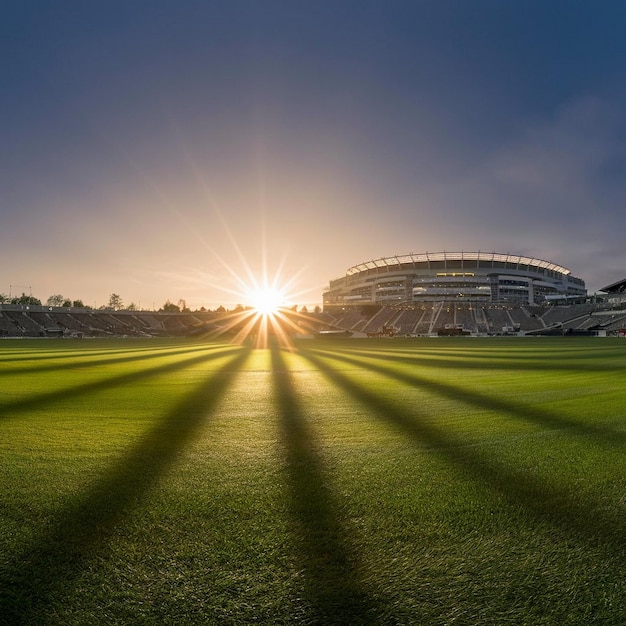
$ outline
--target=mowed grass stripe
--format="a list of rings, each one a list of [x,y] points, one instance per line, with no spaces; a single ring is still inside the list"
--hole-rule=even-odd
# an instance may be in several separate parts
[[[304,355],[335,384],[368,409],[372,418],[404,434],[413,451],[391,446],[387,458],[368,455],[360,468],[364,480],[371,480],[371,489],[356,508],[363,517],[372,536],[371,552],[378,555],[380,576],[395,580],[399,605],[391,614],[403,615],[400,623],[470,623],[563,624],[621,624],[626,610],[624,522],[624,455],[616,453],[607,457],[588,453],[582,441],[573,459],[586,470],[598,472],[604,497],[596,498],[587,485],[594,485],[594,475],[581,472],[572,480],[567,440],[548,438],[538,453],[553,467],[557,466],[555,481],[527,472],[527,464],[537,459],[534,438],[492,448],[458,438],[447,427],[447,415],[433,412],[433,404],[421,402],[420,394],[403,394],[403,385],[359,367],[332,360],[332,348],[327,348],[328,355],[324,360],[306,350]],[[429,467],[429,458],[442,460],[444,466]],[[509,451],[519,447],[519,457],[513,460]],[[394,546],[381,552],[379,545]],[[567,471],[558,471],[562,461]],[[507,440],[506,427],[501,434]]]
[[[601,445],[623,449],[626,445],[626,430],[617,423],[615,427],[605,424],[597,426],[584,419],[576,419],[566,415],[542,409],[525,402],[513,402],[506,399],[496,397],[493,393],[485,393],[463,386],[463,381],[458,379],[455,383],[445,382],[420,373],[427,371],[421,365],[419,373],[409,366],[413,364],[402,360],[399,368],[397,359],[389,355],[377,355],[366,356],[361,354],[359,358],[323,351],[316,351],[320,355],[328,354],[337,361],[367,369],[437,395],[475,408],[493,413],[502,419],[512,419],[531,422],[543,428],[554,429],[566,429],[572,434],[590,439]],[[596,395],[606,395],[607,391],[603,386],[608,383],[610,392],[610,381],[602,377],[602,387],[595,390]],[[626,393],[622,397],[626,401]]]
[[[108,339],[104,340],[92,339],[87,340],[75,339],[32,339],[12,340],[8,339],[0,341],[0,371],[10,371],[14,368],[35,363],[43,368],[47,364],[53,367],[55,362],[65,362],[78,366],[82,361],[90,359],[99,361],[116,359],[118,355],[125,355],[132,354],[137,356],[153,354],[157,356],[175,352],[207,349],[208,345],[202,345],[186,342],[181,343],[180,339],[144,339],[134,340],[130,339],[116,340]],[[41,349],[42,344],[49,347]],[[7,344],[14,347],[6,348]]]
[[[282,455],[277,439],[277,419],[271,401],[271,369],[268,356],[257,350],[251,352],[224,395],[219,399],[208,421],[180,452],[176,461],[160,482],[158,493],[133,510],[116,535],[106,562],[100,563],[76,584],[77,593],[64,599],[64,607],[78,606],[84,614],[104,606],[111,606],[107,623],[209,624],[274,623],[277,617],[296,613],[295,573],[286,536],[287,521]],[[81,585],[93,586],[101,581],[95,598],[86,600],[79,591]]]
[[[496,458],[489,457],[474,446],[469,446],[446,428],[444,423],[440,426],[420,407],[399,402],[380,386],[374,391],[359,382],[359,377],[352,372],[339,372],[328,360],[343,363],[360,364],[349,358],[328,351],[322,359],[315,353],[306,351],[305,356],[331,380],[352,396],[372,409],[374,415],[402,431],[420,445],[428,445],[448,462],[469,476],[495,490],[514,506],[521,507],[534,518],[560,526],[566,532],[577,535],[579,539],[594,546],[600,545],[611,555],[615,555],[626,564],[625,522],[626,511],[623,502],[611,502],[611,507],[604,501],[595,499],[588,493],[585,498],[575,498],[576,493],[566,485],[540,480],[510,465],[505,465]],[[390,379],[398,378],[397,373],[382,368],[377,371]],[[405,377],[400,377],[400,382],[406,382]],[[465,396],[459,393],[461,403]],[[369,364],[363,364],[365,370]]]
[[[3,381],[4,396],[18,394],[17,399],[0,401],[0,421],[24,412],[35,410],[41,407],[48,406],[57,401],[79,396],[92,394],[101,391],[135,384],[146,378],[169,374],[222,357],[225,351],[235,352],[237,348],[223,346],[217,349],[202,349],[199,354],[195,354],[196,349],[190,349],[193,355],[188,358],[179,358],[190,353],[186,350],[174,354],[156,355],[152,357],[165,362],[151,367],[136,367],[138,360],[131,357],[123,360],[128,367],[122,374],[118,373],[120,363],[114,364],[113,374],[109,373],[105,363],[99,362],[89,374],[93,380],[89,382],[67,386],[68,378],[72,379],[71,372],[55,368],[49,372],[51,375],[28,385],[27,378],[21,378],[20,390],[8,390],[12,383],[8,378]],[[38,387],[43,390],[38,393],[33,393],[33,389]],[[52,386],[54,390],[47,390]]]
[[[373,600],[365,585],[358,553],[351,543],[349,529],[342,523],[341,514],[331,487],[318,436],[308,422],[300,398],[295,390],[292,370],[297,364],[298,357],[281,351],[275,344],[271,350],[272,373],[274,386],[273,393],[280,418],[281,440],[285,450],[286,466],[290,490],[293,534],[302,559],[302,572],[306,602],[301,619],[306,623],[333,624],[371,624],[377,616]]]
[[[624,445],[611,437],[624,432],[626,403],[619,383],[623,341],[578,342],[473,340],[297,341],[293,351],[163,341],[164,360],[138,360],[71,368],[71,358],[56,384],[54,371],[15,376],[32,395],[95,383],[98,377],[119,377],[121,384],[50,400],[0,422],[0,586],[1,624],[57,625],[354,623],[359,624],[622,624],[626,609],[623,493],[626,486]],[[169,361],[190,363],[123,383],[124,376]],[[111,341],[115,359],[132,355],[134,342]],[[522,417],[527,408],[565,421],[559,424]],[[33,345],[42,357],[41,342],[23,342],[24,357]],[[560,368],[555,350],[562,346],[567,367]],[[204,349],[222,356],[195,361]],[[501,365],[491,368],[488,356],[492,348]],[[37,360],[25,358],[24,367],[38,367]],[[607,400],[596,393],[605,381]]]
[[[205,346],[179,346],[175,348],[167,348],[163,346],[153,347],[149,349],[132,347],[122,350],[74,351],[43,357],[23,350],[20,359],[7,359],[0,357],[0,377],[59,371],[73,372],[83,368],[103,367],[114,365],[174,357],[181,355],[189,356],[197,352],[205,353],[212,349]],[[215,351],[223,348],[220,346],[214,346]]]
[[[71,504],[56,514],[50,529],[24,551],[20,552],[2,567],[2,584],[0,588],[0,605],[4,608],[0,620],[7,624],[28,623],[47,620],[48,605],[57,596],[63,596],[83,567],[85,560],[90,560],[107,551],[107,545],[117,525],[123,523],[130,510],[137,506],[152,490],[180,453],[192,440],[203,423],[209,418],[217,403],[226,392],[248,355],[246,350],[237,350],[232,357],[232,350],[222,356],[231,359],[203,379],[168,413],[155,421],[153,426],[85,493],[77,493]],[[205,358],[186,360],[182,366],[201,363]]]
[[[489,375],[493,370],[512,369],[518,372],[567,371],[597,373],[623,372],[626,368],[626,352],[622,340],[603,339],[604,345],[599,345],[596,338],[510,338],[482,339],[472,338],[435,338],[406,340],[400,339],[377,339],[374,345],[367,346],[362,340],[347,340],[340,344],[342,353],[347,354],[403,360],[424,367],[456,370],[460,367],[466,370],[486,370]]]

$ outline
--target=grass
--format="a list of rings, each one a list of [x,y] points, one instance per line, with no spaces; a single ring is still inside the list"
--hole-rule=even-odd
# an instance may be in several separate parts
[[[618,339],[560,338],[442,339],[301,341],[293,351],[177,341],[4,341],[0,343],[0,624],[82,625],[87,624],[622,624],[626,622],[626,385],[626,342]]]

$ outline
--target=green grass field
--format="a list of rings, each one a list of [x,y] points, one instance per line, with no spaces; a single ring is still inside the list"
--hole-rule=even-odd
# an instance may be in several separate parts
[[[618,339],[530,338],[301,341],[293,351],[161,340],[0,341],[0,624],[74,625],[289,624],[529,624],[626,624],[626,341]]]

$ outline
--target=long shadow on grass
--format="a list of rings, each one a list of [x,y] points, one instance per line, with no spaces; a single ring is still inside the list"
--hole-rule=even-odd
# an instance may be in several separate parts
[[[355,358],[333,352],[327,353],[321,351],[317,354],[327,354],[337,360],[388,376],[408,385],[429,391],[441,396],[450,398],[483,409],[507,414],[519,420],[535,423],[547,428],[558,430],[565,430],[569,433],[599,442],[603,445],[620,449],[626,447],[626,432],[605,426],[598,427],[561,416],[555,415],[532,406],[523,406],[451,384],[433,380],[411,373],[405,373],[373,362],[374,359],[386,362],[398,361],[392,357],[373,356],[365,360]]]
[[[287,468],[291,489],[294,523],[303,562],[305,588],[313,615],[306,617],[304,623],[327,624],[364,624],[373,622],[373,606],[358,572],[359,566],[354,552],[350,546],[346,530],[338,520],[338,512],[324,475],[323,463],[316,449],[314,434],[307,426],[293,388],[290,376],[278,347],[272,346],[271,351],[274,386],[281,423],[282,437],[286,452]]]
[[[138,351],[134,349],[107,352],[102,350],[101,355],[109,358],[99,358],[97,354],[92,353],[86,354],[67,354],[51,357],[44,357],[44,359],[62,359],[67,363],[57,364],[33,365],[25,367],[17,367],[12,369],[0,370],[0,377],[25,374],[61,371],[74,371],[82,368],[113,365],[124,363],[138,362],[160,358],[166,358],[183,354],[191,354],[195,352],[206,352],[211,349],[216,350],[224,349],[219,345],[212,346],[202,345],[203,346],[188,347],[176,349],[153,349],[149,352],[145,350]],[[121,354],[125,355],[110,358],[110,354]],[[33,357],[32,361],[41,361],[40,357]],[[0,358],[0,363],[6,362]]]
[[[94,358],[100,355],[107,355],[126,354],[130,352],[139,354],[144,353],[159,352],[166,353],[170,350],[177,350],[181,348],[180,344],[173,344],[159,343],[159,339],[141,340],[147,343],[141,347],[131,340],[118,340],[109,338],[104,340],[96,346],[92,345],[92,340],[86,342],[82,340],[68,340],[77,342],[73,345],[69,344],[64,340],[60,343],[47,344],[53,346],[44,350],[35,348],[32,343],[7,351],[0,350],[0,363],[22,363],[32,361],[51,361],[62,360],[70,358],[75,359]],[[117,346],[124,345],[124,347],[112,348],[111,345]],[[200,344],[189,344],[194,345],[201,349]],[[32,341],[39,342],[39,338]]]
[[[463,445],[462,441],[431,424],[426,416],[417,408],[407,409],[396,405],[392,400],[372,392],[331,367],[313,354],[307,352],[303,355],[332,382],[350,394],[358,401],[372,410],[375,415],[397,428],[419,443],[429,445],[431,449],[468,475],[497,492],[514,506],[520,506],[541,522],[559,526],[589,545],[606,550],[607,554],[622,561],[626,560],[626,525],[624,513],[606,511],[604,503],[587,498],[583,501],[572,501],[571,491],[551,486],[481,454],[474,448]]]
[[[76,498],[75,502],[57,515],[51,529],[0,574],[0,623],[15,625],[31,623],[44,614],[51,599],[71,587],[74,578],[82,572],[86,562],[105,552],[110,537],[116,527],[122,525],[128,515],[149,493],[207,420],[241,368],[249,352],[240,350],[238,355],[210,376],[157,423],[138,444],[132,447],[121,461],[97,482],[90,491]]]
[[[135,383],[148,378],[174,372],[185,368],[229,355],[242,350],[236,346],[228,349],[209,352],[205,351],[192,358],[180,360],[173,363],[167,363],[151,368],[141,368],[136,371],[106,378],[83,384],[59,389],[49,392],[31,396],[10,402],[0,403],[0,420],[11,418],[14,414],[41,408],[57,401],[114,388]]]
[[[619,354],[617,350],[612,351],[611,358],[621,356],[623,363],[607,363],[605,353],[585,354],[583,362],[577,362],[576,358],[581,358],[580,351],[575,352],[571,360],[566,359],[570,354],[566,351],[555,348],[554,353],[529,354],[521,354],[513,349],[509,354],[503,351],[496,353],[490,351],[483,354],[475,350],[465,352],[451,351],[446,348],[437,351],[435,357],[418,349],[399,351],[395,348],[387,348],[379,344],[374,349],[341,347],[343,352],[358,355],[392,360],[408,365],[414,364],[423,367],[443,369],[457,369],[460,363],[476,370],[500,370],[505,369],[515,371],[561,371],[595,373],[622,372],[626,365],[626,356]],[[565,344],[570,340],[563,338]],[[394,354],[389,354],[392,349]]]

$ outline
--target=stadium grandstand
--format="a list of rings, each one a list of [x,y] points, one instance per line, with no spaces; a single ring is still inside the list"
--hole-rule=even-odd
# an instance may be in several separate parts
[[[255,314],[238,311],[211,311],[177,312],[98,309],[30,305],[0,304],[0,338],[51,338],[164,337],[182,337],[203,338],[222,337],[226,339],[237,336],[243,328],[248,328],[251,334],[258,332],[258,323],[251,325],[250,320]],[[322,329],[336,326],[334,317],[323,314],[301,314],[291,309],[283,309],[280,316],[284,323],[280,329],[281,334],[295,334],[310,335]],[[270,328],[268,332],[273,333],[276,329]]]
[[[584,300],[587,294],[584,281],[572,275],[569,269],[549,261],[523,256],[490,252],[429,252],[389,257],[362,263],[349,268],[343,277],[331,280],[328,290],[323,294],[324,311],[337,313],[348,308],[370,305],[430,305],[448,303],[529,306],[545,303],[553,299],[570,302]]]
[[[626,302],[626,278],[606,286],[600,289],[600,291],[606,293],[606,300],[609,302]]]
[[[202,326],[209,323],[207,316],[200,313],[196,315],[145,311],[105,310],[27,305],[1,304],[0,309],[0,337],[121,337],[146,337],[187,335],[190,329]]]
[[[514,335],[519,336],[568,335],[626,336],[626,302],[614,306],[602,301],[590,301],[582,304],[507,305],[439,302],[419,305],[379,306],[350,307],[343,311],[324,312],[327,329],[349,331],[353,337],[421,337],[470,335],[475,336],[495,336]]]
[[[292,310],[281,311],[281,318],[290,320],[282,325],[281,333],[306,337],[422,337],[466,335],[478,336],[525,335],[626,335],[626,300],[610,301],[591,298],[585,303],[522,305],[444,301],[394,305],[368,305],[347,307],[313,313],[298,313]],[[0,338],[175,337],[205,338],[220,337],[224,339],[235,338],[248,322],[235,312],[182,312],[107,310],[12,305],[2,304],[0,308]]]
[[[569,270],[550,262],[518,256],[478,253],[439,253],[382,259],[350,268],[344,278],[331,281],[330,289],[324,295],[324,309],[311,313],[297,312],[294,308],[281,310],[282,328],[277,332],[305,337],[422,337],[466,335],[479,336],[524,335],[571,335],[626,336],[626,279],[607,285],[597,294],[587,297],[584,282],[572,276]],[[0,338],[165,337],[205,338],[239,336],[243,327],[249,328],[249,318],[236,311],[179,311],[123,310],[8,304],[0,304]]]

